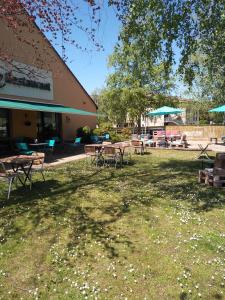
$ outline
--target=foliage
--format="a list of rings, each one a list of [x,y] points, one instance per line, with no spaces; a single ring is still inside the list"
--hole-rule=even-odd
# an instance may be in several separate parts
[[[89,126],[83,126],[85,127],[81,127],[77,129],[77,137],[81,137],[82,138],[82,142],[87,143],[85,142],[90,142],[90,139],[92,132]]]
[[[97,51],[103,49],[102,45],[100,45],[96,38],[96,31],[98,28],[101,21],[99,14],[100,7],[102,7],[102,3],[98,1],[81,0],[77,1],[63,0],[38,0],[34,1],[24,0],[0,0],[0,21],[3,21],[7,27],[14,31],[14,35],[19,41],[30,45],[36,49],[41,46],[37,41],[29,39],[28,35],[21,35],[25,28],[30,28],[31,33],[34,29],[29,25],[36,21],[41,32],[47,35],[50,42],[60,46],[62,50],[62,59],[67,60],[66,45],[71,45],[81,50],[86,50],[79,41],[74,38],[74,31],[83,31],[96,47]],[[7,57],[2,51],[0,47],[0,58],[9,60],[14,58]],[[83,8],[86,8],[86,14],[81,15]]]
[[[86,297],[92,299],[211,299],[222,299],[224,291],[224,254],[225,242],[224,235],[225,221],[224,216],[225,190],[201,185],[197,182],[197,174],[201,163],[195,160],[196,152],[182,151],[152,150],[152,155],[132,156],[133,164],[119,169],[111,168],[95,168],[85,160],[47,168],[44,183],[38,175],[34,175],[32,190],[17,185],[13,190],[9,201],[6,200],[7,183],[0,181],[0,275],[1,279],[0,294],[2,299],[74,299],[81,300]]]
[[[130,139],[132,132],[130,128],[129,128],[124,127],[124,129],[123,127],[121,131],[122,137],[123,135],[125,139]]]
[[[112,124],[108,122],[103,122],[99,124],[98,127],[93,130],[93,133],[97,135],[102,135],[107,132],[109,132],[113,130]]]
[[[150,108],[155,108],[166,105],[176,107],[179,103],[179,99],[175,97],[167,96],[160,94],[153,93],[149,93],[146,89],[134,87],[126,88],[113,88],[108,87],[107,89],[101,91],[101,93],[98,98],[99,100],[98,104],[100,116],[99,120],[99,124],[106,121],[116,124],[122,124],[128,122],[138,123],[141,115],[145,114]]]
[[[204,99],[196,99],[198,100],[188,101],[187,101],[180,103],[180,107],[182,107],[186,109],[191,113],[199,112],[199,124],[202,125],[209,124],[212,122],[218,124],[222,124],[223,122],[223,114],[215,113],[210,113],[209,110],[216,107],[218,105],[217,101],[215,101]]]
[[[110,135],[110,139],[113,143],[122,141],[126,140],[130,137],[129,130],[124,131],[123,130],[121,134],[119,134],[116,132],[116,128],[113,128],[111,124],[111,123],[104,122],[99,124],[99,127],[93,130],[93,134],[95,134],[99,136],[101,136],[105,133],[109,133]]]
[[[154,63],[159,60],[164,62],[165,71],[169,73],[174,62],[175,55],[178,47],[180,49],[179,72],[183,74],[186,82],[191,83],[199,66],[198,61],[194,62],[190,60],[191,56],[201,53],[204,57],[204,66],[210,76],[218,73],[218,68],[224,75],[224,68],[225,54],[223,50],[225,41],[224,29],[225,25],[225,4],[224,0],[213,1],[197,0],[175,0],[171,1],[157,0],[127,0],[123,2],[124,6],[123,12],[121,16],[123,23],[123,30],[120,36],[126,47],[134,44],[138,46],[139,56],[144,60],[148,59]]]

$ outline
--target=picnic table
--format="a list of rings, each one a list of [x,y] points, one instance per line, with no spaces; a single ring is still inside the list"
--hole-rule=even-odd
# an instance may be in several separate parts
[[[25,186],[27,181],[29,181],[31,186],[31,179],[30,175],[31,169],[33,165],[35,160],[39,160],[40,159],[40,155],[16,155],[18,156],[13,156],[1,159],[0,161],[4,163],[9,165],[15,173],[18,173],[18,177],[19,180],[23,186]],[[25,177],[23,180],[22,178],[19,174],[25,175]]]

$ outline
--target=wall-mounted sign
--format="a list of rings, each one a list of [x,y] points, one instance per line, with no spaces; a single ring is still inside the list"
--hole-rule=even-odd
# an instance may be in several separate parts
[[[52,72],[14,61],[9,63],[0,60],[0,94],[29,97],[40,99],[53,100],[53,85]]]

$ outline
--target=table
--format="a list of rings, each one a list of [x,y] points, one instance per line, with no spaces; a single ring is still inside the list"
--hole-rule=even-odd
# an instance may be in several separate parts
[[[206,159],[202,158],[204,159],[199,159],[199,160],[202,164],[201,165],[202,171],[204,168],[204,164],[207,164],[211,166],[209,167],[213,167],[214,165],[215,160],[213,159]]]
[[[2,162],[11,166],[14,172],[19,174],[22,173],[25,175],[25,179],[23,181],[22,179],[19,175],[18,178],[22,185],[25,186],[27,181],[29,181],[31,186],[31,179],[30,175],[31,169],[35,160],[40,159],[40,156],[34,155],[30,156],[24,155],[17,155],[19,156],[14,156],[3,159],[0,160]]]
[[[102,149],[109,147],[112,147],[119,150],[120,151],[122,163],[123,163],[123,158],[126,147],[127,147],[131,146],[129,142],[117,142],[119,143],[109,144],[89,144],[85,146],[92,147],[93,147],[98,154],[100,153]]]
[[[39,150],[43,149],[41,150],[45,150],[47,145],[49,144],[47,143],[43,143],[45,142],[41,143],[32,143],[28,145],[33,148],[38,148]]]
[[[218,141],[217,137],[211,137],[210,140],[210,142],[214,142],[214,144],[217,144]]]
[[[200,144],[198,144],[199,148],[200,148],[201,152],[198,156],[197,159],[199,159],[203,157],[207,158],[205,159],[210,159],[209,154],[208,156],[207,150],[209,146],[211,143],[209,143],[204,147]]]

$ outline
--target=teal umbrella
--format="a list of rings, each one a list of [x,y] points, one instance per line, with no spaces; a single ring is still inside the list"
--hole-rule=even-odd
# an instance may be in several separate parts
[[[225,105],[221,105],[223,106],[220,106],[216,108],[209,110],[209,112],[225,112]]]
[[[162,115],[177,114],[182,113],[184,110],[176,108],[164,106],[148,113],[147,115],[153,116]]]

